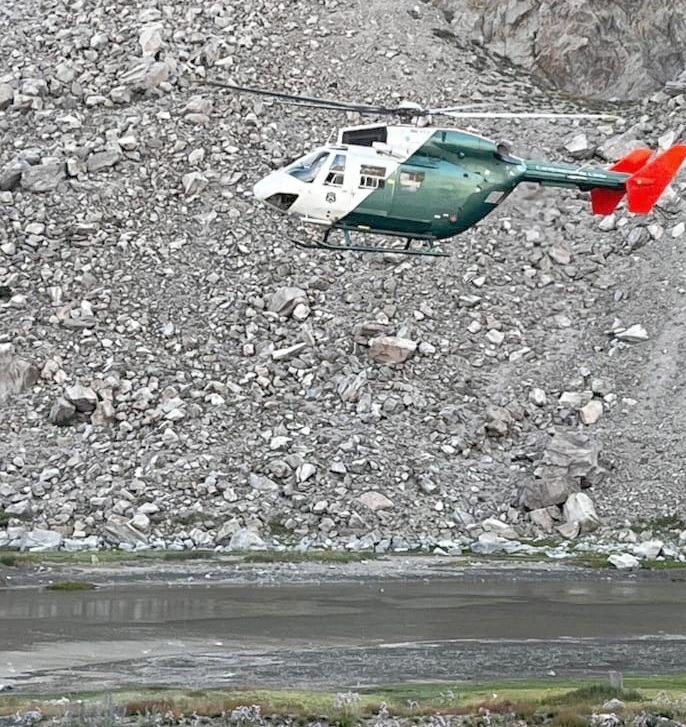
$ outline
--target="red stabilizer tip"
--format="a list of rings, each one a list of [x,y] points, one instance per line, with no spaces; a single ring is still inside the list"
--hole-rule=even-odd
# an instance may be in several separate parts
[[[686,158],[686,145],[675,145],[636,172],[626,181],[626,187],[629,211],[641,214],[649,213]]]
[[[641,169],[652,155],[652,151],[647,148],[639,148],[634,150],[613,165],[610,169],[612,171],[630,173],[634,173]]]
[[[591,196],[592,210],[594,214],[609,215],[614,211],[621,201],[625,192],[622,190],[614,190],[599,188],[591,189]],[[645,148],[638,148],[629,153],[629,154],[610,167],[610,171],[627,173],[632,174],[640,170],[652,155],[652,150]]]

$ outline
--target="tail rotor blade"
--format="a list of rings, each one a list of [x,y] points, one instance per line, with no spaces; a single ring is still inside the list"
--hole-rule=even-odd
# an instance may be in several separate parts
[[[662,193],[676,174],[686,158],[686,145],[675,145],[635,172],[626,182],[626,187],[629,211],[640,214],[646,214],[650,212]]]
[[[620,190],[603,188],[596,188],[591,189],[591,196],[592,210],[594,214],[609,215],[616,209],[624,196],[626,191],[625,189]],[[639,148],[631,152],[612,166],[609,171],[629,173],[632,174],[641,169],[652,155],[652,150],[645,148]]]

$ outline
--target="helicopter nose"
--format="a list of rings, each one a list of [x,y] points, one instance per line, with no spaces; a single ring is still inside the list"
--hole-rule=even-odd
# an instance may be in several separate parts
[[[288,211],[297,199],[299,194],[288,191],[290,178],[282,173],[278,172],[271,174],[259,181],[254,185],[253,192],[254,197],[284,212]]]

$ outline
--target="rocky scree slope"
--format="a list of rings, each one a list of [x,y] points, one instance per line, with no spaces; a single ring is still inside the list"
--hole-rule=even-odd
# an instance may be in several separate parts
[[[592,218],[585,194],[522,187],[491,219],[446,245],[451,257],[433,260],[300,251],[289,243],[290,223],[254,203],[250,186],[271,168],[327,139],[335,126],[364,120],[219,92],[204,83],[208,76],[329,97],[391,102],[403,97],[437,105],[492,98],[514,109],[578,110],[573,102],[537,87],[528,75],[454,33],[438,8],[401,1],[391,17],[384,2],[271,2],[115,5],[77,0],[67,3],[7,3],[0,12],[8,64],[0,79],[0,394],[2,405],[0,448],[0,541],[13,546],[92,545],[199,547],[292,543],[376,549],[467,545],[483,534],[528,537],[560,527],[569,538],[601,521],[614,530],[631,521],[682,514],[683,378],[679,364],[683,310],[683,175],[652,218]],[[522,156],[607,163],[638,144],[667,145],[680,135],[685,96],[661,92],[614,123],[555,121],[479,125],[487,136],[511,139]],[[597,509],[581,498],[582,517],[561,506],[588,486]]]
[[[586,0],[549,0],[545,2],[533,2],[529,0],[469,0],[463,3],[452,0],[435,0],[435,4],[443,10],[454,32],[488,48],[489,52],[497,54],[530,71],[554,86],[574,95],[597,99],[640,99],[674,81],[686,68],[686,5],[685,1],[647,0],[632,2],[617,0],[601,4]]]

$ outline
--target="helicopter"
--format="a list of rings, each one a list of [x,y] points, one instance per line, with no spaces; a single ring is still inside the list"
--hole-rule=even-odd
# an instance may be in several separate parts
[[[389,252],[385,244],[353,242],[352,233],[400,238],[405,246],[391,248],[394,253],[442,256],[447,254],[434,243],[464,232],[498,207],[522,181],[544,185],[576,188],[590,193],[592,212],[609,216],[626,196],[630,213],[648,214],[686,158],[686,145],[676,144],[655,157],[649,148],[637,148],[607,169],[522,159],[513,155],[507,143],[494,141],[468,130],[432,127],[426,120],[438,116],[462,118],[615,118],[604,114],[571,114],[472,112],[461,106],[432,109],[409,103],[389,107],[322,99],[213,81],[212,84],[240,92],[274,97],[281,102],[312,107],[378,115],[395,115],[415,123],[386,124],[374,123],[340,128],[335,142],[317,148],[264,177],[254,185],[253,197],[280,211],[323,230],[319,240],[291,240],[301,247],[338,251]]]

